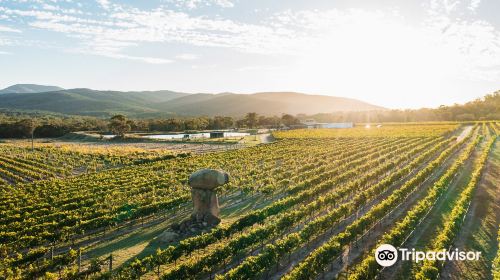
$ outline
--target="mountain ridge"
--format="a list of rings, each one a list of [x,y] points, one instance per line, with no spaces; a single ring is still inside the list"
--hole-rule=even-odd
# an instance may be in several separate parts
[[[30,84],[15,84],[4,89],[0,90],[0,94],[11,93],[30,93],[47,92],[52,91],[63,90],[65,89],[57,86],[46,85]]]
[[[329,113],[339,111],[353,111],[384,110],[385,108],[351,98],[293,92],[261,92],[249,94],[240,94],[227,92],[219,93],[185,93],[166,90],[152,91],[129,91],[95,90],[86,88],[60,89],[53,91],[33,92],[33,87],[27,88],[28,92],[21,92],[24,87],[17,87],[17,92],[0,91],[5,93],[0,95],[0,108],[27,110],[39,110],[67,114],[99,116],[108,116],[119,113],[135,116],[169,115],[174,116],[210,116],[221,115],[238,117],[250,112],[255,112],[261,115],[301,114]]]

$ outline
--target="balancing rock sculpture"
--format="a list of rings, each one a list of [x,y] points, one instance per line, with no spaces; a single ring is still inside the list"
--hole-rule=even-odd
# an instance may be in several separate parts
[[[190,176],[188,181],[191,188],[191,191],[194,208],[191,218],[197,222],[205,223],[211,226],[218,224],[220,222],[219,213],[220,212],[219,208],[218,199],[216,193],[216,188],[229,182],[229,175],[223,171],[211,169],[202,169],[195,172]]]
[[[189,178],[188,182],[191,188],[192,199],[194,206],[194,210],[190,217],[179,223],[174,223],[158,237],[160,241],[166,243],[173,243],[190,235],[205,231],[209,228],[214,226],[220,223],[218,199],[216,193],[216,188],[229,182],[229,175],[223,171],[211,169],[202,169],[193,173]]]

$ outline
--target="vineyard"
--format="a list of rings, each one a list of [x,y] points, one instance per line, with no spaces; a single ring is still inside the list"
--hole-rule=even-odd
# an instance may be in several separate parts
[[[274,143],[196,154],[157,149],[151,150],[135,148],[89,149],[73,146],[59,147],[51,144],[27,145],[0,144],[0,279],[376,279],[448,279],[459,272],[473,279],[498,279],[500,274],[498,246],[500,181],[498,174],[500,151],[496,142],[500,123],[480,122],[476,123],[432,123],[364,125],[349,129],[305,129],[273,132]],[[188,216],[192,212],[191,194],[187,181],[190,174],[201,168],[223,169],[231,175],[231,181],[218,190],[222,222],[214,228],[188,234],[179,241],[171,243],[160,242],[158,236],[164,229]],[[437,251],[456,247],[479,250],[484,258],[479,265],[469,267],[437,261],[399,263],[390,267],[382,267],[375,261],[374,252],[382,244]],[[477,232],[481,239],[473,244],[467,243]]]
[[[49,145],[41,143],[37,143],[33,148],[25,142],[18,142],[11,143],[0,143],[0,185],[15,185],[19,183],[26,183],[45,179],[56,178],[60,178],[87,173],[100,171],[106,169],[119,167],[151,161],[172,158],[179,154],[166,150],[159,150],[149,151],[144,149],[119,147],[105,148],[87,148],[81,145]]]

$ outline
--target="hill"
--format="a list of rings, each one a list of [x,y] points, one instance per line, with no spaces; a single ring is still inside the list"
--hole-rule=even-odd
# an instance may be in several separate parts
[[[255,112],[262,115],[278,115],[282,113],[294,114],[312,114],[322,112],[351,111],[361,111],[383,109],[383,108],[354,99],[338,97],[318,95],[310,95],[301,93],[289,92],[264,92],[252,94],[236,94],[232,93],[214,94],[200,94],[190,95],[163,103],[155,104],[155,109],[175,112],[180,115],[205,115],[212,116],[220,114],[232,116],[240,116],[248,112]]]
[[[21,87],[17,85],[3,90],[0,96],[0,108],[12,110],[37,110],[79,115],[104,116],[120,113],[138,117],[171,116],[175,115],[184,116],[198,116],[202,115],[211,116],[220,115],[240,117],[248,112],[255,112],[261,115],[279,115],[283,113],[294,114],[304,114],[327,113],[345,111],[355,111],[378,110],[384,108],[357,100],[348,98],[288,92],[266,92],[251,94],[240,94],[230,93],[210,94],[206,93],[192,94],[169,91],[132,91],[128,92],[112,91],[102,91],[87,89],[58,89],[54,91],[42,92],[32,92],[39,87]]]
[[[187,94],[168,91],[154,91],[132,92],[106,91],[100,91],[88,89],[69,89],[46,92],[28,93],[5,93],[0,96],[0,107],[10,109],[37,110],[56,112],[66,114],[86,115],[97,116],[105,116],[117,113],[123,113],[133,115],[137,114],[158,111],[150,107],[153,103],[163,102],[186,95]]]
[[[6,88],[2,90],[0,90],[0,94],[11,93],[31,93],[46,92],[53,91],[64,90],[63,88],[55,86],[38,85],[34,84],[17,84]]]

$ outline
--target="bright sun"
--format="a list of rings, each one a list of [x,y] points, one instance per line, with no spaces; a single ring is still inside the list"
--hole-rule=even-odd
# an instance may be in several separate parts
[[[377,103],[382,99],[384,104],[407,104],[409,96],[414,96],[416,108],[422,100],[418,94],[433,86],[438,92],[443,81],[449,79],[456,74],[457,69],[461,69],[460,64],[463,60],[458,52],[449,44],[441,40],[437,31],[424,25],[418,26],[410,26],[396,16],[391,18],[383,17],[377,13],[355,14],[331,23],[331,28],[315,35],[315,41],[304,42],[300,49],[300,57],[289,70],[294,81],[305,86],[313,84],[317,85],[319,91],[327,91],[339,93],[344,96],[363,96],[365,100]],[[369,94],[376,93],[376,98]],[[407,94],[401,94],[403,90]]]

